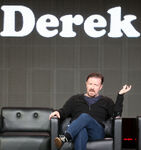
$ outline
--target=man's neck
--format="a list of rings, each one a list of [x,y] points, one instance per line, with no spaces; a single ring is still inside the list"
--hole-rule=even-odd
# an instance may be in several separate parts
[[[99,94],[93,96],[89,96],[86,92],[84,95],[90,98],[95,98],[99,96]]]

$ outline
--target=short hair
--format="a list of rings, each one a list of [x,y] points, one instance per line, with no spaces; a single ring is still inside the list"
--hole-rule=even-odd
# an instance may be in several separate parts
[[[102,74],[98,73],[90,73],[86,78],[86,82],[89,78],[94,77],[102,79],[101,80],[101,84],[103,84],[104,80],[104,76]]]

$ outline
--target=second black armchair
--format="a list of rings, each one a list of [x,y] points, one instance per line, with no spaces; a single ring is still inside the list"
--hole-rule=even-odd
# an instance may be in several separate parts
[[[88,142],[87,145],[87,150],[121,150],[122,148],[122,119],[120,118],[116,119],[110,119],[105,122],[105,131],[106,135],[104,139],[103,140],[99,140],[91,142]],[[65,131],[70,122],[71,118],[69,118],[65,119],[62,123],[60,123],[59,133],[57,134],[63,134]],[[66,143],[62,146],[61,150],[71,150],[75,149],[73,147],[73,143],[69,142],[67,143]]]

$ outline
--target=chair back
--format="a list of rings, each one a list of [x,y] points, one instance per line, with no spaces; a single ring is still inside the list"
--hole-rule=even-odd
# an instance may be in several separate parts
[[[29,108],[23,107],[25,108],[20,107],[16,108],[12,107],[5,107],[1,109],[2,128],[2,131],[39,131],[37,132],[44,131],[50,131],[50,125],[49,116],[52,111],[52,109],[46,108]]]

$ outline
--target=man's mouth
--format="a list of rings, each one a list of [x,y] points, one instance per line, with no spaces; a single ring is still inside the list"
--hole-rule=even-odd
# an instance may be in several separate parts
[[[93,90],[88,90],[91,92],[96,92]]]

